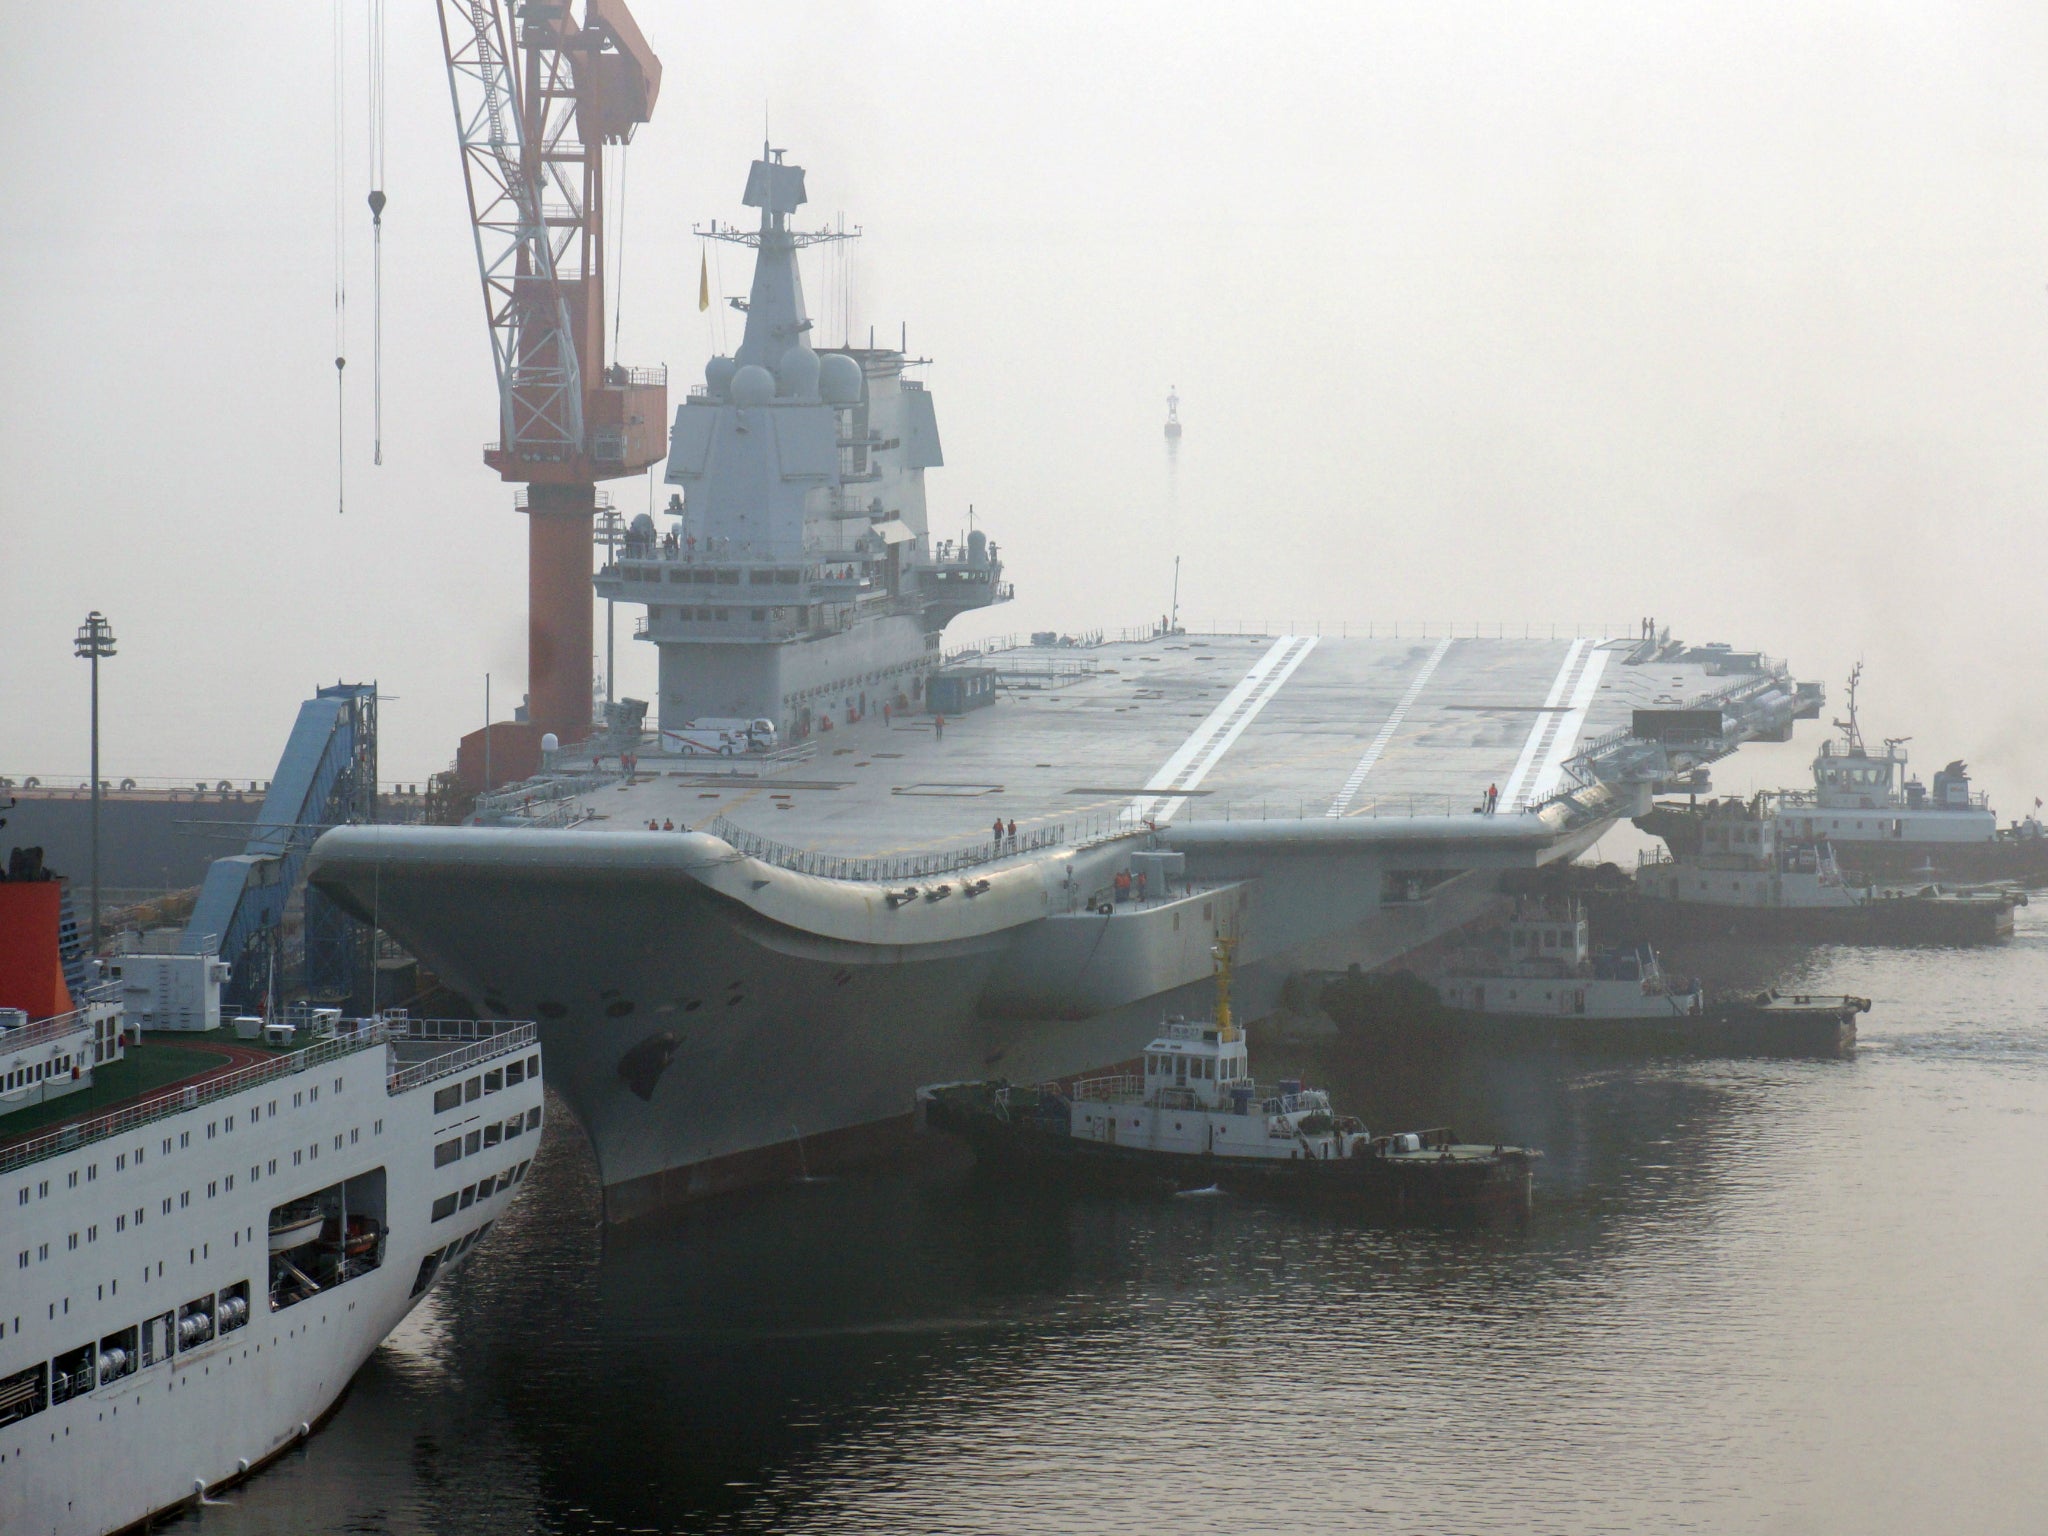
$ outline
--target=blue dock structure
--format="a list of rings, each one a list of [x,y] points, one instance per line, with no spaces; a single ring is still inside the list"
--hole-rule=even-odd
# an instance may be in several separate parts
[[[320,892],[303,890],[305,858],[317,836],[332,826],[370,823],[376,819],[377,685],[337,683],[303,703],[243,852],[212,862],[182,940],[187,953],[215,949],[232,970],[224,991],[228,1000],[245,1009],[258,1006],[283,980],[287,909],[303,891],[303,991],[318,1000],[348,997],[369,957],[367,931]]]

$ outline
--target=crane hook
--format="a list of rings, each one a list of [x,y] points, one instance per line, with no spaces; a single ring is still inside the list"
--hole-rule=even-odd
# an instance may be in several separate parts
[[[387,203],[386,195],[382,189],[373,189],[368,195],[367,201],[373,216],[373,224],[381,225],[381,215]]]

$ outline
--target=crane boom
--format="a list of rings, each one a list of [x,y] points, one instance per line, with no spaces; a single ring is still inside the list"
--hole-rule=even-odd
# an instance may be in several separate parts
[[[514,778],[533,770],[542,737],[551,732],[564,744],[584,739],[592,726],[592,537],[601,481],[639,473],[665,455],[667,430],[666,371],[607,364],[604,279],[603,145],[627,142],[653,110],[662,70],[622,0],[580,0],[581,21],[571,0],[436,0],[498,392],[499,439],[485,446],[484,462],[503,479],[524,486],[517,505],[528,516],[528,718],[490,755],[466,746],[457,759],[491,757]]]
[[[438,11],[499,396],[500,451],[507,459],[559,463],[579,457],[584,447],[581,373],[567,298],[557,277],[556,249],[544,211],[542,178],[533,174],[536,157],[529,150],[518,72],[513,65],[503,13],[496,0],[441,0]]]

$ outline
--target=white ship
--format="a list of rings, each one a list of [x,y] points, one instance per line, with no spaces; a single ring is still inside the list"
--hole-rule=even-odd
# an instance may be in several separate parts
[[[331,1037],[281,1052],[223,1044],[210,1034],[189,1045],[107,1026],[108,998],[95,995],[84,1009],[0,1031],[0,1059],[15,1077],[26,1057],[32,1084],[74,1087],[66,1097],[19,1091],[0,1101],[0,1530],[14,1536],[113,1532],[203,1498],[300,1443],[333,1408],[359,1367],[441,1276],[463,1263],[515,1198],[542,1137],[540,1048],[531,1025],[381,1019],[347,1022]],[[160,1066],[187,1054],[194,1070],[99,1113],[60,1113],[144,1058]]]
[[[1453,1009],[1547,1021],[1558,1017],[1623,1022],[1663,1020],[1701,1014],[1705,1001],[1700,980],[1667,980],[1654,949],[1647,945],[1625,947],[1605,954],[1595,953],[1585,908],[1572,898],[1526,899],[1501,932],[1501,952],[1492,957],[1463,959],[1450,965],[1436,990],[1444,1004]]]
[[[2033,887],[2048,882],[2048,836],[2037,814],[2001,827],[1986,795],[1974,789],[1966,763],[1952,759],[1926,783],[1910,772],[1906,738],[1887,738],[1873,751],[1861,735],[1857,698],[1862,672],[1860,662],[1847,678],[1847,718],[1835,721],[1840,738],[1823,742],[1811,765],[1812,789],[1779,791],[1766,797],[1781,843],[1827,844],[1828,860],[1848,883],[2013,880]],[[1692,806],[1658,805],[1637,824],[1664,839],[1680,857],[1699,850],[1703,823]]]
[[[1804,832],[1799,820],[1773,809],[1768,794],[1749,800],[1727,799],[1686,812],[1691,848],[1642,850],[1629,897],[1602,891],[1593,898],[1604,928],[1663,940],[1722,935],[1860,943],[1986,943],[2012,936],[2015,907],[2028,899],[2016,886],[1947,887],[1928,882],[1900,888],[1852,881],[1838,865],[1832,836]]]
[[[551,1078],[592,1134],[612,1220],[864,1153],[908,1124],[919,1084],[990,1077],[1050,1081],[1136,1058],[1162,1015],[1200,1007],[1216,940],[1237,937],[1243,1002],[1257,1018],[1297,971],[1381,964],[1497,909],[1496,873],[1570,858],[1661,789],[1703,785],[1701,766],[1757,735],[1781,739],[1819,700],[1759,653],[1683,645],[1644,620],[1605,634],[1529,626],[1265,626],[1191,634],[1169,619],[1115,636],[1046,634],[948,655],[942,637],[953,617],[1010,598],[1003,557],[978,524],[946,538],[927,512],[925,473],[943,464],[932,398],[900,349],[817,345],[797,271],[805,172],[771,153],[753,165],[746,196],[761,222],[739,238],[758,251],[742,347],[710,362],[671,431],[669,527],[646,518],[596,578],[602,596],[647,606],[640,637],[659,651],[658,737],[632,730],[558,754],[551,777],[479,802],[480,827],[341,827],[320,839],[308,865],[313,885],[391,932],[488,1016],[535,1016],[551,1047]],[[766,722],[729,755],[659,753],[722,722]],[[1677,739],[1633,732],[1639,713],[1678,710],[1713,724]]]

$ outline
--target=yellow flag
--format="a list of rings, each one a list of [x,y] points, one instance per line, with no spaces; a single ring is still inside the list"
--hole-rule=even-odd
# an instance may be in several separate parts
[[[700,275],[699,306],[700,312],[707,311],[711,303],[708,273],[708,252],[700,252]]]

